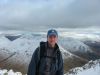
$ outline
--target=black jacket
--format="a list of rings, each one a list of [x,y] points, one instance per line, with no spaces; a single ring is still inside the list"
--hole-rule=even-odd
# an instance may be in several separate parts
[[[47,42],[41,42],[40,45],[40,47],[36,48],[35,52],[33,53],[31,61],[29,65],[27,75],[44,75],[40,72],[43,72],[42,69],[44,65],[42,58],[43,54],[43,53],[46,49],[45,44],[47,44]],[[57,62],[52,63],[51,71],[49,72],[53,72],[50,74],[54,75],[52,74],[57,75],[64,75],[63,72],[64,71],[63,68],[63,62],[62,55],[59,48],[57,44],[56,44],[55,48],[54,48],[56,52],[56,57],[55,61]]]

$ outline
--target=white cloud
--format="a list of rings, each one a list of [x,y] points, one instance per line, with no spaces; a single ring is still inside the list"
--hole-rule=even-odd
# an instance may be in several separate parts
[[[58,27],[73,28],[94,26],[99,26],[100,22],[99,23],[100,15],[100,8],[99,10],[100,5],[100,1],[98,0],[0,0],[0,29],[4,30],[9,29],[7,30],[11,29],[24,30],[31,30],[39,28],[51,27]]]

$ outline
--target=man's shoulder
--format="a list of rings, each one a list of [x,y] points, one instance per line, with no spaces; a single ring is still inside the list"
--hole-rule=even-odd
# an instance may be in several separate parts
[[[40,48],[39,45],[35,50],[35,52],[39,52]]]

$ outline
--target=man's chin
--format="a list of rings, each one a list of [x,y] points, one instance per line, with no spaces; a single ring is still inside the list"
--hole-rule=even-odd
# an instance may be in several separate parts
[[[52,45],[50,46],[54,47],[56,43],[52,43]]]

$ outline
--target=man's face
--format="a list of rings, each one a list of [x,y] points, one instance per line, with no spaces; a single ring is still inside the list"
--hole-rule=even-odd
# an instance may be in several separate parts
[[[48,43],[53,47],[54,47],[58,40],[58,37],[54,35],[51,35],[47,37]]]

